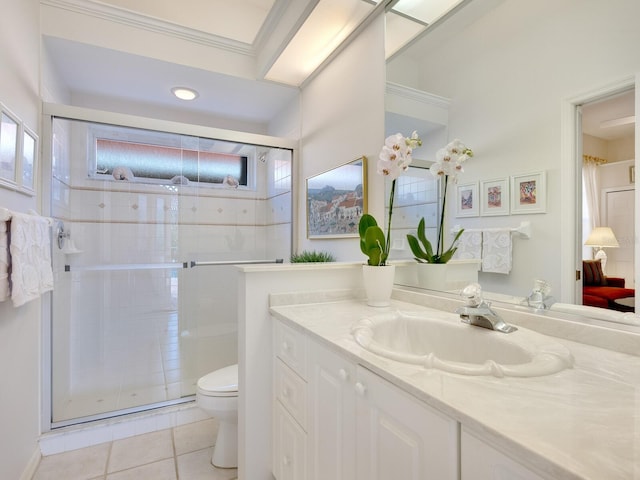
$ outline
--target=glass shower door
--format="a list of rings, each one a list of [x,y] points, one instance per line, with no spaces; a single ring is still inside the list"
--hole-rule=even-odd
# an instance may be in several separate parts
[[[51,345],[52,381],[52,426],[57,427],[192,400],[199,376],[237,362],[236,268],[225,263],[290,257],[291,237],[291,150],[232,143],[184,135],[57,118],[53,118],[52,139],[51,213],[65,228],[64,246],[54,245],[53,259],[56,287],[52,296]],[[220,265],[197,267],[209,261]]]

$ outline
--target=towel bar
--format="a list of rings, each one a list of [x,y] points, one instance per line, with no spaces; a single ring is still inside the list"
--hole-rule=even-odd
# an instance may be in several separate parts
[[[283,259],[277,259],[273,260],[256,260],[224,261],[191,261],[190,264],[191,267],[204,266],[212,266],[233,265],[256,264],[284,263]]]

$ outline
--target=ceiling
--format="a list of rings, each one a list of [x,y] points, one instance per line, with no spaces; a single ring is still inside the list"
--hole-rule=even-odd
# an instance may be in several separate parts
[[[298,88],[272,82],[234,77],[217,72],[194,68],[54,37],[44,37],[43,43],[61,81],[72,93],[133,100],[137,102],[222,116],[248,122],[267,123],[299,93]],[[254,47],[267,32],[270,17],[276,13],[281,0],[182,0],[178,2],[158,2],[154,0],[104,0],[99,3],[144,16],[152,21],[156,20],[238,42]],[[583,132],[608,141],[634,134],[634,124],[629,124],[601,129],[601,122],[634,115],[634,95],[632,91],[583,106]],[[199,91],[199,98],[188,103],[177,99],[169,92],[173,86],[187,86]],[[432,33],[431,46],[437,40]]]
[[[61,82],[72,93],[134,100],[143,103],[222,116],[248,122],[265,123],[272,119],[283,107],[299,93],[297,88],[271,82],[234,77],[216,72],[194,68],[60,38],[43,36],[43,44]],[[159,2],[155,0],[106,0],[99,2],[89,0],[86,4],[100,8],[104,5],[115,7],[125,14],[131,13],[143,15],[151,21],[156,21],[242,43],[249,49],[259,36],[260,32],[277,0],[181,0],[177,2]],[[197,90],[199,95],[196,100],[186,103],[175,98],[169,90],[175,86],[186,86]]]
[[[271,120],[299,94],[299,88],[280,83],[232,76],[209,70],[200,69],[61,38],[66,36],[63,31],[56,36],[43,36],[44,47],[62,86],[76,96],[128,99],[141,103],[245,121],[265,124]],[[183,33],[189,38],[205,35],[207,39],[236,47],[246,54],[260,56],[260,47],[270,44],[277,24],[285,17],[290,26],[289,35],[293,35],[311,10],[316,11],[316,0],[302,0],[295,2],[280,0],[183,0],[176,2],[149,0],[42,0],[44,4],[113,20],[124,19],[123,24],[134,24],[143,29],[149,26],[154,32],[160,27],[166,33],[179,35]],[[461,2],[467,3],[471,0],[385,0],[385,4],[394,4],[395,16],[404,18],[404,31],[408,22],[416,24],[421,30]],[[200,95],[189,103],[176,99],[169,91],[174,86],[183,86],[195,89]],[[359,8],[358,4],[329,4],[338,20],[337,6],[349,10]],[[376,5],[382,0],[361,0],[365,4]],[[328,26],[333,23],[334,17],[324,17],[324,23]],[[410,39],[398,36],[399,46]],[[296,8],[301,11],[294,15],[289,13]],[[389,23],[387,29],[394,28]]]
[[[44,37],[44,45],[62,83],[73,93],[117,98],[177,109],[182,109],[233,118],[243,121],[265,123],[271,119],[299,93],[297,88],[269,82],[240,78],[113,50],[53,37]],[[171,87],[183,86],[195,89],[199,94],[197,99],[187,102],[178,99],[171,94]]]
[[[635,94],[633,89],[598,101],[583,105],[582,110],[582,119],[583,133],[599,138],[610,141],[633,136],[635,133],[635,122],[632,120],[635,115]]]

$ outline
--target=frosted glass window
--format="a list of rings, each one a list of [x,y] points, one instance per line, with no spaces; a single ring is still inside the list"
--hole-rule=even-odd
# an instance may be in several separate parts
[[[428,169],[416,167],[410,167],[408,171],[397,178],[396,183],[396,197],[393,203],[397,206],[405,206],[421,204],[437,203],[438,179],[434,178]]]
[[[96,171],[101,174],[111,175],[114,169],[120,166],[129,167],[136,178],[169,180],[176,176],[183,176],[192,182],[215,183],[221,184],[226,176],[230,175],[239,181],[240,185],[247,186],[247,157],[242,155],[195,150],[183,148],[106,139],[97,139],[97,160]]]

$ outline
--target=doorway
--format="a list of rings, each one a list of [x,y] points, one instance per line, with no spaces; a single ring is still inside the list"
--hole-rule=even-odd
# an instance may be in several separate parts
[[[620,277],[625,279],[625,288],[635,288],[635,244],[634,240],[635,216],[635,88],[628,88],[622,91],[585,103],[581,107],[581,128],[578,137],[581,147],[578,160],[582,177],[582,234],[576,237],[582,241],[577,251],[582,251],[582,260],[592,259],[596,249],[584,245],[594,227],[609,227],[617,239],[618,247],[605,248],[606,260],[606,275],[610,277]]]

